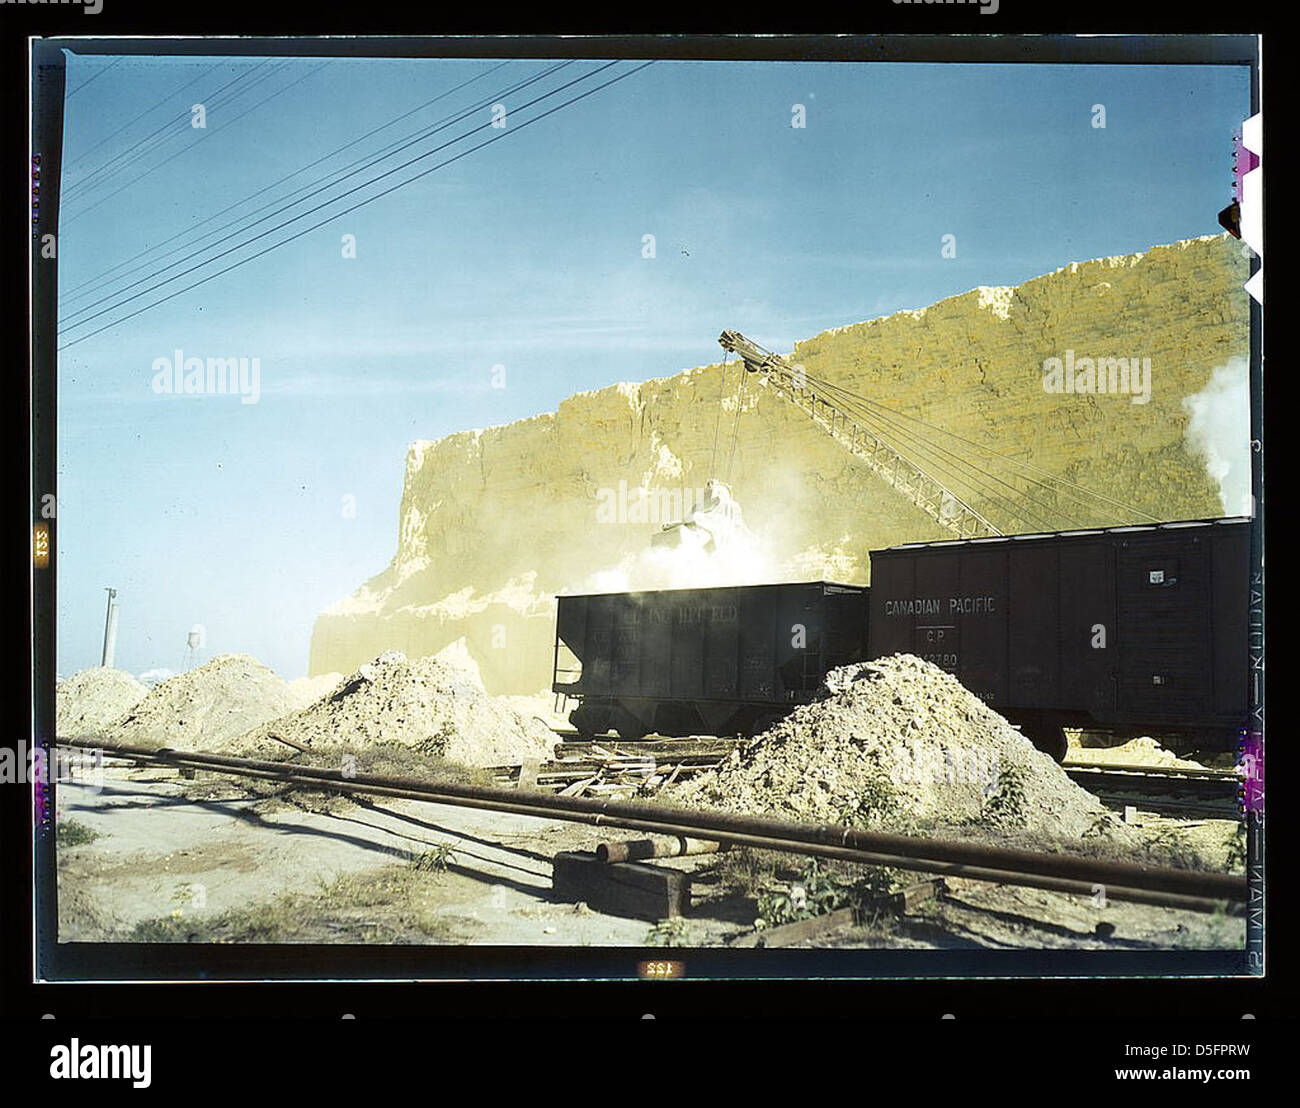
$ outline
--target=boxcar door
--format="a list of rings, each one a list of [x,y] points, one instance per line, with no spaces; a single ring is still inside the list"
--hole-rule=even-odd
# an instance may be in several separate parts
[[[1116,553],[1117,616],[1119,649],[1118,708],[1125,713],[1196,722],[1209,708],[1212,679],[1211,599],[1207,539],[1200,535],[1163,532],[1149,536],[1138,534],[1122,541]]]

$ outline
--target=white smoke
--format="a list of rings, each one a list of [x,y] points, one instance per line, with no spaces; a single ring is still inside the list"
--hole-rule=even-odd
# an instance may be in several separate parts
[[[1188,448],[1204,458],[1207,473],[1218,486],[1224,514],[1230,516],[1248,516],[1252,514],[1250,438],[1250,407],[1248,363],[1244,357],[1233,357],[1225,364],[1215,368],[1209,382],[1203,390],[1184,399],[1183,405],[1190,415],[1185,432]]]
[[[713,478],[706,484],[704,499],[687,510],[684,521],[671,528],[666,545],[651,545],[626,556],[615,566],[594,573],[579,586],[579,592],[617,592],[685,588],[706,588],[756,584],[774,580],[777,568],[762,539],[744,524],[741,508],[725,483]]]
[[[723,549],[715,553],[698,546],[650,547],[622,559],[617,566],[594,573],[576,588],[576,592],[615,592],[683,588],[703,588],[766,583],[779,578],[778,567],[763,548],[762,540],[751,534],[734,537]]]

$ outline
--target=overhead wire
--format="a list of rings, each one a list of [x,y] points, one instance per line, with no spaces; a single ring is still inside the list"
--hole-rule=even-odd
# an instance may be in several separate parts
[[[248,115],[264,106],[321,70],[328,63],[320,62],[262,99],[249,106],[238,114],[224,119],[210,131],[205,131],[202,137],[186,147],[174,152],[160,162],[156,163],[134,180],[128,181],[90,205],[74,214],[68,222],[74,222],[85,215],[89,211],[136,184],[143,177],[156,172],[180,156],[188,152],[198,142],[220,133]]]
[[[119,57],[111,63],[91,76],[77,87],[66,95],[65,102],[69,101],[89,85],[101,77],[121,63],[125,58]]]
[[[571,98],[488,139],[374,195],[365,199],[247,257],[236,261],[180,290],[176,290],[155,301],[62,345],[58,349],[66,349],[120,324],[180,295],[263,256],[342,216],[363,207],[459,160],[476,151],[510,136],[598,92],[632,76],[653,64],[652,60],[643,63]],[[295,222],[309,212],[288,222]],[[412,161],[422,160],[427,154]],[[335,203],[340,197],[327,203]]]
[[[313,196],[324,192],[367,169],[374,167],[396,153],[414,146],[435,134],[463,120],[493,101],[511,95],[547,77],[573,63],[562,62],[538,74],[492,94],[463,109],[445,116],[433,125],[406,135],[378,151],[366,155],[316,180],[243,215],[200,237],[196,242],[208,238],[238,224],[243,224],[233,233],[236,237],[287,211]],[[68,316],[69,321],[108,300],[115,298],[145,282],[154,279],[193,257],[187,256],[114,291],[99,299],[74,310]],[[274,204],[281,204],[277,210],[260,219],[247,222],[250,218]],[[157,261],[176,253],[175,249],[161,256]],[[309,189],[309,195],[290,200]],[[191,250],[195,243],[177,249]],[[210,250],[210,246],[198,251],[200,255]],[[121,280],[130,274],[122,274],[116,280]]]
[[[512,63],[513,59],[508,59],[498,65],[461,83],[358,137],[336,148],[247,195],[241,199],[127,258],[79,284],[68,289],[65,295],[69,301],[77,299],[89,288],[123,267],[157,251],[180,238],[188,237],[200,228],[285,182],[329,159],[471,84]],[[203,241],[239,222],[237,218],[199,237],[195,242]],[[194,242],[176,248],[158,256],[157,260],[168,257],[182,249],[192,249]],[[113,279],[117,281],[136,272],[146,266],[140,265]],[[263,210],[265,206],[246,214],[242,219]]]
[[[148,135],[143,136],[96,168],[89,171],[83,178],[68,186],[63,195],[65,201],[78,198],[86,191],[97,187],[116,175],[124,166],[114,164],[133,156],[138,148],[156,139],[169,130],[174,131],[141,153],[147,153],[173,138],[179,130],[176,125],[191,113],[186,112],[166,121]],[[227,89],[269,65],[269,61],[258,62],[248,73],[238,74],[219,89],[207,96],[203,102],[218,105],[225,102],[219,99]]]
[[[69,170],[78,165],[96,151],[109,142],[123,131],[128,129],[141,119],[155,111],[164,104],[218,68],[219,63],[204,68],[201,73],[162,98],[89,148],[66,165]]]
[[[123,299],[98,312],[81,319],[75,319],[107,300],[112,299],[148,280],[152,280],[168,270],[184,263],[185,259],[172,264],[120,290],[72,312],[68,320],[61,322],[60,329],[80,327],[93,320],[210,264],[343,199],[452,145],[491,124],[481,124],[446,142],[348,190],[227,249],[151,286]],[[515,109],[517,113],[603,71],[617,64],[615,60],[540,96]],[[249,231],[257,225],[284,213],[302,201],[294,201],[283,206],[276,211],[246,227],[242,231]],[[399,149],[406,149],[451,124],[446,124],[405,145]],[[388,155],[381,155],[365,165],[362,169],[368,169],[385,160]],[[458,122],[470,115],[477,109],[471,108],[462,112],[453,122]],[[357,170],[344,178],[356,176],[362,170]],[[324,187],[331,188],[343,181],[339,181]],[[344,213],[340,212],[330,218],[336,218]]]

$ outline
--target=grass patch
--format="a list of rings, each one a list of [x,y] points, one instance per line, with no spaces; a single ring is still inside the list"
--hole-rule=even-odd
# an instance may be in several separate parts
[[[317,893],[288,893],[268,901],[211,914],[194,915],[178,909],[165,916],[141,921],[130,929],[125,939],[136,942],[252,943],[342,943],[423,944],[465,941],[465,929],[476,925],[474,921],[448,915],[440,909],[438,886],[411,865],[393,865],[377,870],[344,875],[322,884]]]
[[[99,833],[93,830],[84,824],[74,819],[59,819],[56,824],[56,843],[58,847],[70,848],[85,845],[103,836]]]

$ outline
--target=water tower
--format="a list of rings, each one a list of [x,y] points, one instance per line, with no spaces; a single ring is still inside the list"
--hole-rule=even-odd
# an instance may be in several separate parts
[[[203,625],[195,624],[187,634],[186,651],[184,669],[188,670],[194,667],[198,652],[205,644],[205,630]]]

